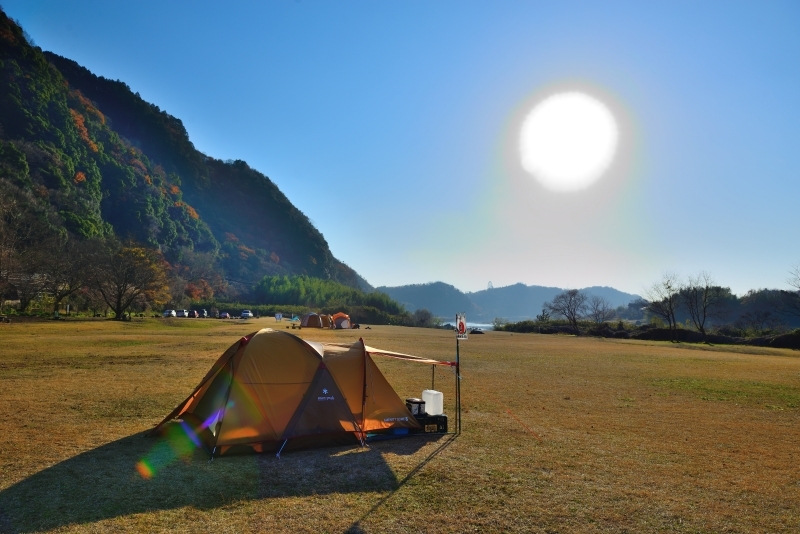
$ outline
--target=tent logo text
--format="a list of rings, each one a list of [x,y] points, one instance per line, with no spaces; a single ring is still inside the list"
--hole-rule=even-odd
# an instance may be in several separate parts
[[[407,421],[409,420],[408,417],[396,417],[392,418],[386,418],[385,417],[384,422],[394,422]]]

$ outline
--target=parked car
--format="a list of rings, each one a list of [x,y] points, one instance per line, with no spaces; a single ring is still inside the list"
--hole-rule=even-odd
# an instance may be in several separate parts
[[[241,313],[241,319],[247,319],[252,318],[254,317],[253,313],[249,310],[243,310]]]
[[[169,317],[176,317],[176,312],[177,311],[169,309],[171,310],[165,310],[162,315],[162,317],[166,318]]]
[[[222,312],[219,314],[219,318],[222,319],[230,319],[231,317],[229,313],[227,312]]]
[[[187,310],[176,310],[176,317],[184,317],[184,318],[189,316]]]
[[[199,316],[202,318],[206,318],[209,316],[207,310],[205,309],[200,309],[202,310],[198,310]]]
[[[197,318],[199,317],[199,313],[195,310],[190,310],[187,316],[190,318]]]

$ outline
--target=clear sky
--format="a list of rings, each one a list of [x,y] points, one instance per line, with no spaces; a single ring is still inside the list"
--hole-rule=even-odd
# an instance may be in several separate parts
[[[443,280],[467,292],[517,283],[570,287],[607,285],[638,294],[668,269],[689,275],[704,270],[738,294],[761,287],[787,288],[788,270],[800,261],[800,1],[723,2],[343,1],[74,1],[0,0],[8,16],[19,20],[38,46],[77,61],[98,75],[124,81],[141,96],[182,120],[198,150],[219,159],[242,159],[271,178],[324,234],[335,256],[352,266],[373,285],[397,285]],[[582,91],[604,102],[619,124],[618,152],[609,170],[595,183],[579,192],[548,191],[522,169],[519,156],[520,122],[536,102],[556,91]]]

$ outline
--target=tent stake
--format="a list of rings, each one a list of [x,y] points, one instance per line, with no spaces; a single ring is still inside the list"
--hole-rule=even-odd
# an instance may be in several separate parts
[[[280,458],[280,454],[288,441],[288,439],[285,439],[284,442],[276,455],[277,458]]]

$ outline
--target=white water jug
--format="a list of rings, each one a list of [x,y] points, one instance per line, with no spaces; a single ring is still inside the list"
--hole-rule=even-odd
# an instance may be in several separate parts
[[[423,390],[422,394],[422,398],[425,403],[425,410],[428,415],[441,415],[443,412],[443,393],[435,390]]]

